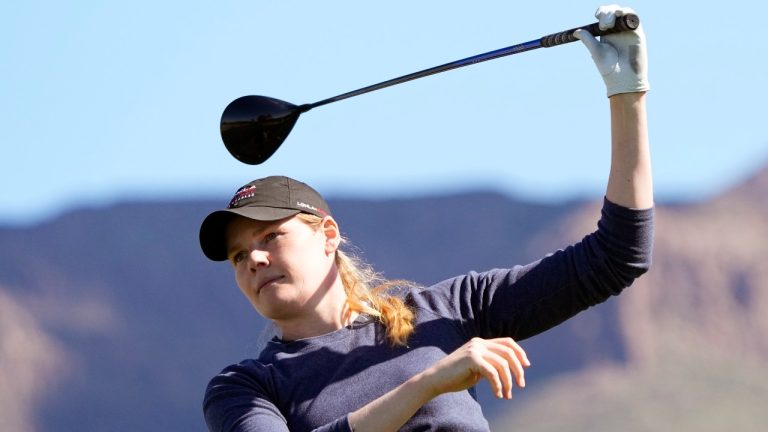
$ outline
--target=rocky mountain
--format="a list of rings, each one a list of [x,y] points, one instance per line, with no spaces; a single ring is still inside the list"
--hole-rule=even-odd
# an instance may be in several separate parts
[[[201,219],[223,202],[194,202],[128,202],[109,207],[80,209],[35,226],[0,228],[0,431],[38,431],[205,430],[201,413],[202,392],[209,378],[223,367],[257,352],[265,324],[241,297],[226,264],[207,262],[198,249],[197,232]],[[744,183],[708,201],[682,205],[658,205],[654,267],[627,292],[523,344],[535,364],[527,373],[528,389],[517,392],[512,402],[496,402],[483,387],[478,391],[494,430],[719,430],[726,423],[743,430],[762,430],[768,423],[764,407],[768,401],[768,266],[768,167]],[[522,202],[494,192],[375,201],[331,198],[330,203],[346,237],[385,275],[428,283],[460,273],[528,262],[574,241],[593,229],[599,213],[599,201],[547,205]]]

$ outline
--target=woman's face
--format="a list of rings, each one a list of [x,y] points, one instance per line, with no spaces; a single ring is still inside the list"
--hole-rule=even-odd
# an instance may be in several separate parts
[[[279,321],[301,318],[303,314],[310,313],[319,303],[333,281],[335,273],[335,251],[338,245],[338,228],[332,218],[325,218],[320,229],[314,229],[296,217],[270,222],[257,221],[239,217],[230,223],[227,232],[228,258],[234,267],[237,285],[260,314],[266,318]]]

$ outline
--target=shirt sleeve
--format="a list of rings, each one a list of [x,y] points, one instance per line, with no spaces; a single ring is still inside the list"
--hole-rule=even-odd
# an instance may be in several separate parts
[[[586,236],[579,242],[527,265],[470,274],[447,281],[451,308],[460,315],[468,334],[486,338],[507,336],[522,340],[540,333],[559,324],[578,313],[619,293],[650,268],[653,237],[653,209],[635,210],[619,206],[605,199],[596,231]]]
[[[206,390],[203,405],[204,416],[209,432],[254,432],[258,431],[285,432],[290,432],[286,419],[277,407],[268,397],[268,391],[265,385],[264,378],[259,376],[258,371],[241,363],[227,368],[211,380]],[[311,430],[315,432],[353,432],[346,415],[330,423]]]

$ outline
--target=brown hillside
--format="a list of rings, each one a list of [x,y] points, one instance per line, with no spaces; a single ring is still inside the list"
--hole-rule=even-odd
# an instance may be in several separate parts
[[[653,267],[619,301],[619,321],[628,356],[628,364],[602,365],[558,377],[542,386],[507,414],[493,419],[494,430],[571,431],[722,431],[727,430],[764,431],[768,422],[768,300],[768,173],[767,167],[739,186],[709,201],[693,205],[658,206]],[[576,237],[592,224],[597,207],[593,206],[583,210],[566,225],[558,235]]]
[[[51,390],[57,381],[55,376],[66,371],[66,358],[59,344],[50,338],[41,328],[35,318],[4,290],[0,286],[0,384],[0,430],[6,431],[29,432],[36,430],[35,407],[45,393]]]
[[[622,305],[624,333],[637,361],[653,360],[660,344],[675,343],[686,349],[703,346],[734,356],[768,360],[768,253],[768,169],[764,169],[747,182],[711,201],[692,206],[673,208],[659,207],[653,269],[641,280]]]

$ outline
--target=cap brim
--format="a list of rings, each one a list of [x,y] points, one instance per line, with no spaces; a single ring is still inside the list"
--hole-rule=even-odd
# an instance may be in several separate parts
[[[216,211],[208,215],[201,225],[199,235],[200,244],[205,256],[214,261],[224,261],[228,259],[227,255],[226,232],[228,226],[233,219],[239,216],[259,221],[273,221],[283,219],[300,213],[300,211],[295,209],[291,209],[267,207],[241,207],[237,208]]]

